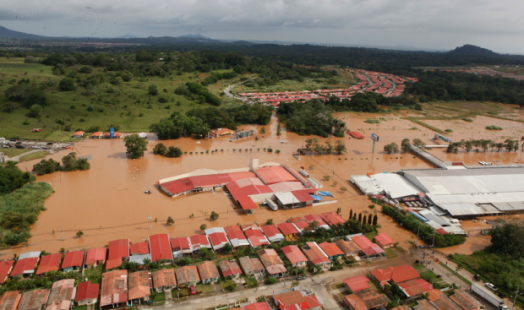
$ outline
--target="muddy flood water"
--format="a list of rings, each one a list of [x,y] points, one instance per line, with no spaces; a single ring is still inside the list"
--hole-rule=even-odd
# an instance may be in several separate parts
[[[347,122],[348,129],[361,131],[367,137],[361,140],[340,137],[349,151],[344,155],[302,156],[298,159],[292,155],[309,137],[287,132],[283,126],[280,138],[276,136],[276,118],[266,128],[266,134],[260,134],[261,126],[243,126],[244,129],[256,129],[257,133],[252,137],[230,142],[229,137],[202,140],[198,145],[194,139],[184,138],[178,140],[162,141],[166,146],[178,146],[188,154],[176,159],[153,155],[152,150],[157,141],[149,139],[148,150],[143,158],[132,160],[126,159],[124,142],[120,140],[86,140],[76,143],[74,149],[78,156],[91,155],[91,169],[87,171],[57,173],[37,177],[38,181],[50,182],[56,192],[44,203],[47,210],[41,213],[38,220],[31,228],[32,237],[28,244],[0,251],[3,258],[29,251],[57,252],[62,248],[86,247],[90,248],[103,246],[113,239],[128,238],[133,242],[142,241],[152,234],[168,233],[170,237],[187,236],[200,233],[199,226],[204,223],[209,227],[266,222],[270,217],[276,223],[284,222],[290,217],[314,213],[320,213],[342,209],[341,217],[347,218],[351,208],[354,212],[373,213],[368,207],[370,203],[357,188],[349,183],[351,174],[363,174],[414,168],[431,168],[429,164],[410,154],[398,154],[388,155],[383,152],[384,144],[395,142],[400,145],[401,140],[418,138],[429,144],[435,144],[429,140],[435,133],[393,114],[385,115],[339,113],[335,115]],[[315,207],[273,211],[257,208],[252,216],[238,213],[232,203],[223,192],[197,194],[172,198],[165,195],[155,186],[158,180],[204,168],[216,170],[247,167],[252,157],[259,157],[260,163],[275,162],[287,165],[296,170],[303,166],[318,180],[324,183],[323,189],[332,192],[338,203]],[[410,232],[400,227],[390,218],[378,212],[378,219],[381,229],[407,249],[415,236]],[[467,243],[456,248],[453,252],[470,253],[489,244],[489,238],[469,238]],[[372,141],[369,137],[372,132],[381,137],[372,155]],[[364,123],[367,118],[384,117],[388,119],[378,124]],[[31,170],[36,161],[19,163],[21,170]],[[215,222],[208,219],[212,210],[221,216]],[[57,161],[68,153],[63,151],[51,156]],[[282,151],[278,154],[263,152],[268,147]],[[176,223],[170,226],[164,225],[170,215]],[[329,182],[322,180],[325,174],[333,177]],[[80,239],[76,237],[78,229],[85,233]],[[482,224],[470,222],[472,229]],[[456,131],[453,138],[460,137],[460,131]],[[332,144],[340,138],[330,137]],[[143,193],[147,190],[151,190],[151,196]],[[347,188],[346,193],[339,189],[343,186]],[[329,139],[319,138],[321,144]],[[59,228],[63,228],[63,241]],[[333,180],[338,181],[337,185],[333,187]],[[148,216],[153,219],[150,227]]]

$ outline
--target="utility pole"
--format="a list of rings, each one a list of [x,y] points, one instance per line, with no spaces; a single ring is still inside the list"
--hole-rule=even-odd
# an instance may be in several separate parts
[[[150,231],[152,229],[151,226],[151,219],[152,219],[150,215],[148,216]]]
[[[519,291],[519,287],[517,285],[517,289],[516,291],[514,300],[512,308],[512,310],[514,310],[515,302],[516,304],[516,299],[518,295]]]
[[[435,243],[435,237],[436,231],[434,231],[433,241],[432,248],[434,247]]]
[[[61,223],[60,224],[61,239],[63,241],[64,240],[62,228]]]

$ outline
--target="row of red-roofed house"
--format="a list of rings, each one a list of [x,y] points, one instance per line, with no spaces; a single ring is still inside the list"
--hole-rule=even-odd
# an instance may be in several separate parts
[[[283,92],[261,93],[257,92],[249,93],[240,93],[239,95],[259,102],[259,103],[272,105],[276,107],[282,102],[305,101],[316,99],[328,100],[326,99],[332,96],[342,99],[350,98],[358,92],[374,92],[384,94],[388,97],[398,96],[402,94],[405,82],[416,82],[417,78],[401,77],[390,74],[363,70],[356,70],[346,69],[354,73],[359,83],[348,88],[340,89],[323,89],[308,91],[297,91]],[[391,86],[395,83],[395,89]]]
[[[344,280],[345,287],[349,294],[344,297],[344,304],[348,309],[353,310],[383,309],[390,301],[387,295],[379,292],[372,287],[376,286],[385,291],[386,286],[398,285],[401,292],[405,295],[403,299],[410,301],[417,299],[417,305],[412,308],[415,310],[447,310],[451,309],[462,310],[476,310],[481,309],[481,304],[464,290],[458,289],[454,290],[453,294],[449,296],[423,279],[416,269],[409,265],[402,265],[397,267],[388,267],[385,269],[376,269],[367,277],[363,275],[350,278]],[[412,310],[409,306],[403,305],[390,310]]]

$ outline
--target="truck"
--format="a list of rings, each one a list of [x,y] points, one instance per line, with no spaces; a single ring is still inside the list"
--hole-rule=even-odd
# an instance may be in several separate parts
[[[504,300],[495,295],[495,294],[482,284],[480,283],[473,283],[471,287],[472,291],[487,301],[491,304],[496,308],[499,309],[506,308],[504,305]]]

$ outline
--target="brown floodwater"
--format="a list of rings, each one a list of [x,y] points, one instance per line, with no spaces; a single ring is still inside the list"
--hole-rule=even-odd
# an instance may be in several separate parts
[[[167,233],[172,237],[200,234],[199,226],[204,223],[209,227],[239,224],[262,223],[271,218],[276,223],[284,222],[291,217],[313,213],[322,213],[342,209],[341,217],[347,218],[351,209],[368,215],[374,212],[367,207],[370,203],[359,190],[348,182],[351,174],[362,174],[413,168],[430,168],[429,164],[410,154],[399,154],[387,155],[382,151],[384,144],[395,142],[399,144],[403,138],[419,138],[429,144],[433,133],[427,128],[410,129],[416,125],[409,121],[400,119],[400,115],[390,114],[379,124],[364,123],[365,119],[385,116],[369,114],[339,113],[335,116],[343,119],[351,130],[361,131],[367,137],[361,140],[345,137],[339,139],[345,142],[348,152],[342,155],[302,156],[298,159],[292,155],[311,136],[299,136],[282,128],[282,136],[276,137],[276,122],[274,118],[266,128],[266,133],[232,142],[227,137],[203,140],[197,145],[197,140],[186,138],[161,142],[168,146],[179,146],[186,154],[179,158],[168,158],[151,154],[156,141],[150,139],[145,157],[135,160],[126,159],[124,142],[120,140],[86,140],[75,144],[74,150],[78,156],[91,155],[91,170],[85,171],[56,173],[37,177],[38,181],[50,182],[55,192],[45,203],[47,210],[41,213],[37,222],[31,226],[32,237],[27,244],[0,251],[2,258],[29,251],[57,252],[61,248],[84,246],[91,248],[103,246],[113,239],[128,238],[133,242],[142,241],[152,234]],[[217,170],[247,167],[252,157],[259,157],[260,163],[277,162],[295,168],[314,166],[307,171],[324,184],[323,190],[331,191],[336,197],[337,203],[300,209],[271,211],[266,209],[257,209],[253,215],[245,215],[237,212],[230,199],[222,192],[198,194],[173,198],[167,196],[157,189],[156,184],[158,180],[204,168]],[[390,218],[378,212],[378,222],[383,227],[379,230],[385,232],[407,249],[414,237],[412,233],[400,227]],[[37,160],[18,164],[22,170],[31,170]],[[373,155],[372,150],[373,142],[369,137],[372,132],[380,136]],[[212,222],[208,219],[211,211],[220,213],[219,219]],[[49,157],[59,160],[68,153],[60,152]],[[263,152],[268,147],[280,150],[280,154]],[[176,221],[172,226],[165,225],[168,215]],[[241,128],[260,130],[261,126],[244,126]],[[74,235],[81,229],[85,234],[79,239]],[[324,175],[334,177],[329,182],[322,180]],[[144,190],[152,190],[152,195],[144,194]],[[330,137],[332,144],[340,138]],[[347,188],[346,193],[339,189],[343,186]],[[319,138],[321,144],[329,139]],[[60,225],[63,230],[63,241],[60,232]],[[148,219],[149,215],[152,219],[151,228]],[[337,185],[333,187],[333,180],[338,181]],[[279,141],[289,141],[283,145]]]

